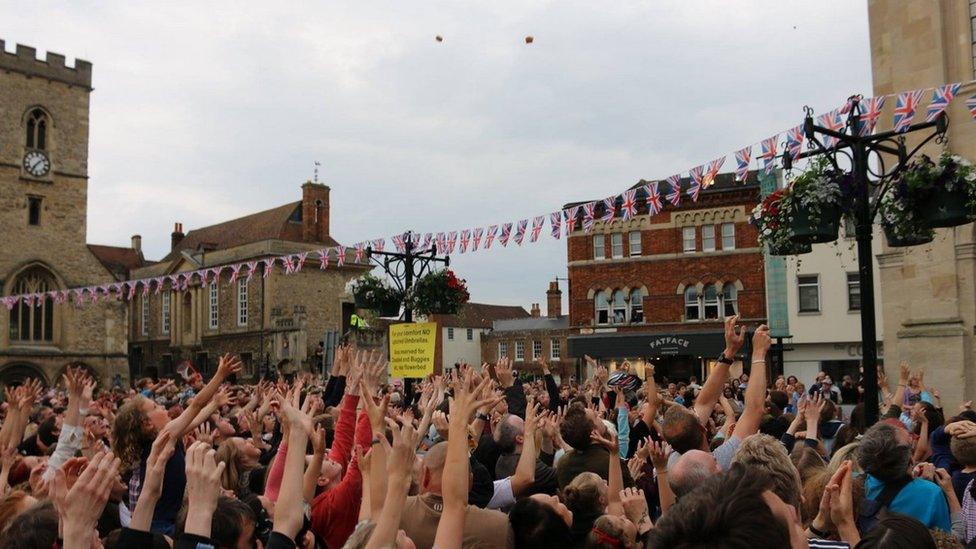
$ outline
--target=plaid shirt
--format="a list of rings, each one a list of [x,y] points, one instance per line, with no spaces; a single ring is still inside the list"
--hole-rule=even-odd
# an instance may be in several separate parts
[[[962,509],[962,513],[965,525],[965,533],[964,544],[976,537],[976,502],[971,494],[973,484],[976,480],[975,478],[968,483],[963,493]]]

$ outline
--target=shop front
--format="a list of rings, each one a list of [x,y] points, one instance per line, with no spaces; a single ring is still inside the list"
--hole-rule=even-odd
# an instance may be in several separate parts
[[[659,382],[665,378],[669,381],[686,381],[693,375],[700,381],[704,380],[713,368],[717,357],[725,350],[724,333],[720,331],[707,332],[637,333],[600,333],[575,335],[568,338],[568,352],[572,358],[583,358],[586,354],[598,360],[612,371],[627,361],[631,370],[642,376],[647,363],[654,363],[655,377]],[[740,352],[740,357],[751,351],[744,347]],[[733,371],[741,371],[741,365],[734,365]]]

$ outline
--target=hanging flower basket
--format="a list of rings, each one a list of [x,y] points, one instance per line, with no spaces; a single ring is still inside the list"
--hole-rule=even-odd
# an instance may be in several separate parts
[[[790,229],[791,221],[791,209],[789,188],[782,188],[769,194],[755,207],[750,215],[749,220],[758,229],[758,239],[761,245],[767,246],[771,252],[778,251],[784,251],[792,249],[795,245],[791,239],[792,233]]]
[[[399,291],[391,287],[384,281],[371,274],[367,273],[356,281],[352,289],[355,304],[358,308],[376,310],[381,312],[392,309],[395,302],[397,311],[403,298]]]
[[[428,274],[418,280],[411,290],[411,294],[408,298],[408,304],[416,312],[423,315],[438,314],[457,314],[465,303],[469,301],[470,297],[465,280],[457,278],[451,270],[446,269]]]
[[[770,255],[779,256],[800,255],[812,252],[812,245],[808,243],[787,242],[778,246],[769,245],[769,251]]]
[[[932,190],[928,197],[920,203],[920,214],[926,226],[932,228],[938,228],[951,227],[965,224],[971,221],[970,209],[957,191],[948,189],[938,184]]]
[[[846,187],[850,186],[849,176],[828,169],[827,159],[820,158],[811,162],[807,170],[790,184],[790,201],[793,211],[790,227],[792,234],[791,239],[800,244],[826,243],[837,240],[841,217],[844,211],[842,183]]]
[[[896,233],[895,229],[888,225],[884,224],[882,226],[884,231],[885,237],[889,247],[907,247],[925,244],[932,242],[934,238],[934,232],[930,229],[923,229],[919,232],[911,234],[906,234],[900,235]]]
[[[962,157],[945,152],[941,155],[937,164],[923,156],[921,161],[912,165],[904,174],[908,184],[919,194],[918,211],[925,224],[930,228],[951,227],[966,224],[976,219],[976,170],[970,162]]]
[[[394,298],[383,301],[377,311],[380,317],[399,317],[402,300],[395,298]]]

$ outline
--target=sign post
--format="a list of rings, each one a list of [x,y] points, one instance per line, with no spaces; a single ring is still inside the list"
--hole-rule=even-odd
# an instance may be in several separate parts
[[[389,325],[390,363],[391,376],[407,379],[412,378],[423,378],[434,373],[435,353],[435,345],[437,330],[437,323],[405,323]]]

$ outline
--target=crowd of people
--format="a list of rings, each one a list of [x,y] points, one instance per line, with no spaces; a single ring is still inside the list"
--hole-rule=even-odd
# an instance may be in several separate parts
[[[307,374],[248,385],[236,383],[241,361],[226,354],[211,379],[139,380],[130,388],[101,388],[81,369],[68,369],[56,387],[43,387],[36,379],[5,389],[0,414],[0,548],[292,548],[470,547],[705,548],[976,547],[976,411],[943,411],[936,388],[925,385],[924,372],[901,364],[896,381],[880,375],[882,421],[867,425],[859,380],[846,375],[838,388],[823,372],[807,386],[792,376],[767,379],[768,328],[760,325],[751,335],[751,356],[742,360],[750,375],[730,376],[748,334],[734,316],[725,322],[725,350],[705,381],[656,378],[652,363],[638,373],[625,364],[611,372],[587,356],[587,380],[556,379],[542,363],[543,378],[524,382],[506,359],[479,367],[462,365],[446,374],[392,384],[380,353],[340,346],[329,377]]]

